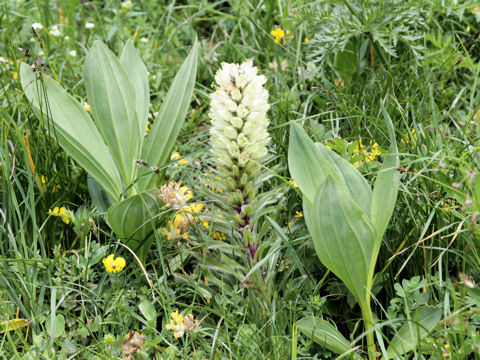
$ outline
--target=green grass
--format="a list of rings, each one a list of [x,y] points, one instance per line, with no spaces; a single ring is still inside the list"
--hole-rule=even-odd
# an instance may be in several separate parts
[[[20,318],[29,319],[29,326],[0,333],[0,359],[122,359],[125,335],[133,330],[145,335],[138,359],[336,359],[335,355],[296,330],[295,322],[310,314],[330,320],[350,340],[358,339],[359,353],[366,357],[366,340],[359,307],[344,285],[318,261],[304,219],[294,215],[303,208],[299,190],[285,184],[291,179],[287,164],[290,120],[301,124],[315,141],[337,143],[336,150],[352,162],[353,141],[377,142],[384,154],[388,148],[388,137],[381,110],[382,103],[394,122],[401,163],[401,184],[397,203],[379,255],[372,305],[377,319],[376,343],[380,352],[413,309],[425,303],[442,310],[442,321],[408,358],[455,359],[479,359],[480,292],[476,284],[480,279],[478,216],[480,210],[479,137],[479,48],[480,14],[472,1],[456,5],[439,1],[359,1],[211,1],[133,2],[133,8],[122,7],[121,1],[3,1],[0,5],[0,55],[8,61],[0,63],[0,200],[0,322]],[[86,98],[82,67],[89,47],[99,38],[117,54],[129,38],[133,40],[150,73],[150,113],[157,113],[170,84],[193,43],[196,33],[201,44],[194,96],[175,149],[189,160],[187,164],[172,164],[156,179],[159,187],[170,180],[183,181],[213,214],[215,206],[204,187],[205,176],[212,165],[209,149],[209,97],[216,72],[222,62],[240,62],[250,58],[267,79],[272,159],[265,165],[273,176],[261,186],[261,192],[280,194],[271,205],[273,212],[259,218],[257,231],[262,240],[266,291],[262,293],[243,279],[248,270],[242,248],[229,240],[215,243],[210,236],[221,227],[221,217],[211,215],[209,228],[192,227],[188,240],[168,241],[161,231],[174,216],[174,211],[166,212],[144,266],[146,273],[107,225],[105,214],[93,206],[87,185],[87,174],[58,146],[50,119],[37,116],[24,96],[18,77],[20,61],[35,64],[58,80],[66,90],[82,103]],[[192,313],[199,322],[195,330],[176,339],[166,327],[176,309],[185,315]],[[101,260],[111,253],[126,258],[126,268],[118,274],[107,274]],[[56,206],[71,209],[76,219],[69,224],[47,213]],[[358,168],[373,184],[381,157]],[[277,44],[269,33],[278,25],[295,36]],[[32,23],[41,23],[51,34],[42,29],[31,30]],[[52,318],[59,334],[50,337]],[[55,38],[50,30],[57,24],[61,35]]]

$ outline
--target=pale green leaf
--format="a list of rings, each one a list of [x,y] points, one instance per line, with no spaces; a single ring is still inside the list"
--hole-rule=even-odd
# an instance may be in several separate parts
[[[127,186],[132,183],[136,169],[135,160],[139,158],[140,148],[144,133],[140,131],[136,115],[135,96],[132,85],[123,66],[117,57],[100,41],[95,41],[86,58],[84,73],[87,95],[95,122],[110,151],[123,180]]]
[[[41,81],[36,79],[37,74],[33,72],[29,65],[22,63],[20,69],[21,82],[27,98],[38,113],[42,112],[45,117],[51,118],[55,131],[52,135],[58,140],[61,147],[90,174],[105,190],[114,200],[120,196],[122,189],[121,180],[111,155],[93,121],[79,103],[62,88],[59,84],[45,75],[45,83],[43,87]]]
[[[55,317],[54,326],[52,327],[51,317],[49,316],[46,321],[46,328],[49,335],[50,337],[50,331],[54,330],[54,334],[53,337],[56,338],[62,335],[65,329],[65,319],[63,315],[58,313]]]
[[[157,316],[156,311],[154,306],[148,299],[144,299],[139,305],[139,309],[142,314],[145,318],[146,320],[151,321],[155,320]]]
[[[326,147],[322,144],[315,144],[307,135],[301,126],[292,122],[290,129],[290,139],[288,157],[289,169],[295,181],[304,195],[308,198],[309,202],[313,201],[315,195],[327,176],[331,176],[344,186],[354,200],[363,210],[368,216],[370,215],[371,199],[371,190],[369,184],[357,170],[347,161]]]
[[[378,173],[373,192],[372,199],[371,218],[373,223],[376,228],[378,239],[378,248],[381,243],[381,238],[384,234],[394,210],[399,187],[400,173],[396,170],[399,166],[398,150],[396,145],[394,129],[390,118],[383,106],[381,106],[386,122],[390,140],[390,146],[388,152],[384,157],[383,165]]]
[[[135,101],[138,130],[142,136],[146,131],[148,116],[150,96],[148,78],[148,72],[146,67],[137,52],[131,40],[128,40],[121,54],[120,61],[125,69],[128,77],[133,87],[135,97]]]
[[[320,260],[327,268],[338,276],[352,293],[360,304],[364,306],[368,283],[368,275],[373,248],[376,235],[375,230],[368,217],[339,183],[333,177],[328,176],[318,191],[311,207],[307,206],[304,210],[307,214],[310,232],[316,253]]]
[[[411,321],[408,321],[402,325],[394,336],[387,350],[387,359],[395,358],[415,349],[417,347],[419,340],[428,335],[435,327],[440,320],[441,316],[441,310],[431,307],[425,306],[417,309],[411,316]]]
[[[89,174],[87,178],[87,186],[93,203],[96,208],[101,212],[106,213],[111,205],[113,205],[114,201],[95,179]]]
[[[141,246],[148,249],[148,244],[145,242],[148,236],[151,236],[159,220],[159,214],[163,203],[157,195],[158,189],[153,189],[130,197],[111,206],[107,214],[109,225],[116,234],[122,240],[135,251]]]
[[[296,322],[300,332],[309,338],[313,339],[317,343],[322,346],[337,354],[342,354],[351,350],[352,345],[348,341],[335,327],[325,320],[314,317],[306,317]]]
[[[189,54],[174,79],[165,98],[160,110],[158,117],[150,127],[150,133],[145,140],[142,150],[141,159],[146,160],[150,165],[159,167],[166,163],[170,158],[172,150],[185,119],[191,100],[195,83],[196,75],[198,52],[198,42],[196,39]],[[152,176],[139,179],[139,185],[141,189],[147,189],[154,180]],[[139,172],[140,175],[148,174],[149,170],[142,168]]]

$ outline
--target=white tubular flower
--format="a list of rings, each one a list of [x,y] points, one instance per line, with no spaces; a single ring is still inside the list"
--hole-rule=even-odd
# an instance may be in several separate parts
[[[269,109],[268,98],[268,91],[262,87],[267,79],[262,75],[257,75],[257,67],[253,66],[251,59],[239,65],[237,64],[222,63],[222,68],[217,71],[215,79],[218,86],[216,90],[211,96],[211,109],[209,113],[212,125],[210,132],[212,149],[214,160],[218,166],[224,166],[228,168],[235,164],[243,167],[249,160],[262,161],[267,157],[267,146],[270,140],[267,130],[269,122],[266,114]]]

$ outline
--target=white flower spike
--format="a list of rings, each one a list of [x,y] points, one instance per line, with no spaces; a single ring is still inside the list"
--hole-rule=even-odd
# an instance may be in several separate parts
[[[239,64],[222,63],[222,68],[217,71],[215,79],[218,86],[211,96],[211,109],[209,113],[212,124],[210,132],[213,157],[216,165],[229,168],[233,165],[245,166],[249,160],[262,161],[267,158],[267,146],[270,140],[267,130],[269,123],[266,113],[269,109],[268,98],[268,91],[262,87],[267,79],[262,75],[257,75],[258,68],[252,65],[252,59]]]

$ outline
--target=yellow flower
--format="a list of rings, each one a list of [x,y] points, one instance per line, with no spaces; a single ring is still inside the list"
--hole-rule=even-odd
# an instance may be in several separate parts
[[[213,232],[211,236],[213,240],[224,240],[225,242],[226,238],[226,235],[223,233],[217,232]]]
[[[480,12],[480,7],[476,6],[478,7],[476,7],[470,12],[473,14],[477,13],[475,12]]]
[[[167,227],[163,228],[163,232],[162,233],[167,236],[167,240],[174,240],[179,237],[180,237],[180,229],[174,226],[173,222],[170,220],[169,219]]]
[[[445,212],[450,212],[450,208],[449,204],[448,204],[444,201],[442,199],[441,203],[441,207],[442,206]]]
[[[14,79],[17,79],[18,78],[18,74],[15,70],[12,74]]]
[[[400,143],[403,145],[410,144],[411,148],[414,149],[414,147],[413,143],[416,142],[417,142],[418,138],[417,137],[416,131],[413,127],[411,130],[411,134],[406,133],[402,139],[400,139]]]
[[[342,89],[345,85],[344,80],[341,78],[337,78],[334,83],[335,86],[338,87],[342,87]]]
[[[92,111],[91,107],[85,100],[83,103],[83,107],[86,112],[91,113]]]
[[[304,42],[307,43],[309,42],[309,38],[307,37],[305,37]]]
[[[192,204],[184,207],[183,210],[183,211],[193,213],[198,213],[202,211],[205,205],[202,203],[198,203],[196,204]]]
[[[49,209],[48,213],[50,214],[48,215],[58,216],[62,218],[62,221],[68,224],[70,223],[71,213],[68,209],[67,211],[64,207],[55,207],[53,210]],[[43,183],[43,178],[42,181]]]
[[[173,221],[168,221],[167,227],[163,228],[162,233],[167,236],[167,240],[174,240],[181,237],[187,241],[189,233],[188,232],[191,225],[196,219],[192,214],[200,213],[205,205],[201,203],[181,207],[181,211],[177,213]],[[206,229],[209,225],[206,219],[198,218]]]
[[[370,151],[368,151],[365,147],[362,142],[362,140],[360,140],[353,153],[353,157],[356,158],[361,157],[361,160],[359,161],[354,162],[353,166],[357,168],[364,164],[372,161],[380,154],[380,150],[378,144],[375,142],[370,141]]]
[[[273,30],[271,30],[270,34],[275,37],[275,38],[274,42],[278,44],[280,41],[285,35],[285,31],[284,31],[279,27],[278,27]]]
[[[166,330],[174,330],[173,334],[176,339],[183,336],[185,332],[193,332],[198,324],[198,320],[195,320],[193,314],[189,314],[189,315],[185,317],[177,311],[171,313],[171,318],[170,322],[166,326]]]
[[[298,186],[296,182],[292,179],[289,181],[289,184],[293,186],[294,188],[298,188]]]
[[[285,31],[280,28],[282,27],[278,27],[273,30],[271,30],[270,34],[275,37],[274,41],[278,44],[280,41],[281,39],[284,45],[285,44],[287,39],[292,39],[294,38],[294,34],[290,35],[291,33],[290,29]]]
[[[149,133],[150,129],[150,127],[149,127],[151,123],[149,122],[151,121],[147,121],[146,131],[145,129],[146,133]]]
[[[105,267],[107,272],[112,273],[114,273],[122,271],[126,264],[126,260],[122,257],[118,257],[114,259],[114,254],[110,254],[107,258],[103,258],[103,263]]]
[[[181,157],[179,153],[180,152],[174,152],[171,157],[171,161],[174,161],[180,158]],[[178,163],[179,164],[181,165],[189,163],[188,162],[188,158],[186,158],[179,160]]]
[[[181,187],[181,183],[176,183],[175,181],[171,181],[171,182],[162,186],[157,194],[160,199],[165,203],[167,208],[171,206],[175,209],[183,208],[186,202],[193,197],[192,191],[186,186]]]

